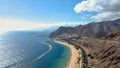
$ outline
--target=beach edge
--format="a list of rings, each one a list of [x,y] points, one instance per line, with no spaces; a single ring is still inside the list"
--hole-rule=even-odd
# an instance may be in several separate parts
[[[81,51],[76,49],[74,46],[66,42],[61,41],[57,40],[52,40],[55,42],[61,44],[70,48],[70,57],[65,68],[81,68],[81,61],[82,63],[81,58]],[[80,63],[79,64],[79,62],[80,62]]]

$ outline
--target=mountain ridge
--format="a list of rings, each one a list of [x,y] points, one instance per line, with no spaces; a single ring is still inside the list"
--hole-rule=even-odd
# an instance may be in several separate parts
[[[67,39],[68,38],[73,37],[86,37],[99,38],[104,36],[108,34],[106,33],[112,32],[112,31],[117,29],[120,28],[120,19],[115,19],[117,20],[109,21],[95,22],[90,23],[85,25],[81,25],[74,27],[63,27],[63,26],[59,28],[55,31],[49,34],[49,36],[55,38],[55,37],[60,38],[66,38],[64,37],[65,35]]]
[[[106,21],[90,23],[86,25],[81,25],[74,27],[61,27],[57,30],[51,33],[50,32],[50,37],[55,38],[55,39],[64,41],[70,44],[72,43],[73,44],[79,46],[84,49],[85,53],[86,52],[89,63],[88,63],[90,68],[120,68],[120,19],[115,19],[117,20],[110,21]]]

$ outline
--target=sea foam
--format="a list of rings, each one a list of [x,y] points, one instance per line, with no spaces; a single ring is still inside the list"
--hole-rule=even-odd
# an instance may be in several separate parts
[[[52,50],[52,46],[50,44],[43,42],[39,42],[41,43],[48,46],[50,48],[48,50],[38,57],[32,62],[35,62],[43,57],[47,54]]]

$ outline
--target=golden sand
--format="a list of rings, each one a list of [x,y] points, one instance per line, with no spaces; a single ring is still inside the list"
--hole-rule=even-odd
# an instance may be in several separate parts
[[[81,66],[81,60],[78,60],[82,58],[81,57],[80,51],[77,50],[74,46],[69,44],[65,42],[58,41],[54,40],[56,42],[64,45],[70,48],[71,54],[70,60],[69,61],[66,67],[67,68],[80,68]],[[79,63],[77,62],[80,61]]]

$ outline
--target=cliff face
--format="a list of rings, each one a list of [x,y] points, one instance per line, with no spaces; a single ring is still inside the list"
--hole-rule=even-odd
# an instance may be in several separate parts
[[[59,37],[63,37],[63,39],[66,35],[66,38],[77,36],[82,37],[80,36],[85,37],[99,38],[106,35],[107,33],[117,29],[120,28],[120,19],[116,19],[118,20],[110,21],[106,21],[98,22],[90,23],[86,25],[81,25],[74,27],[61,27],[57,30],[52,33],[50,33],[50,37],[54,37],[52,38]]]

